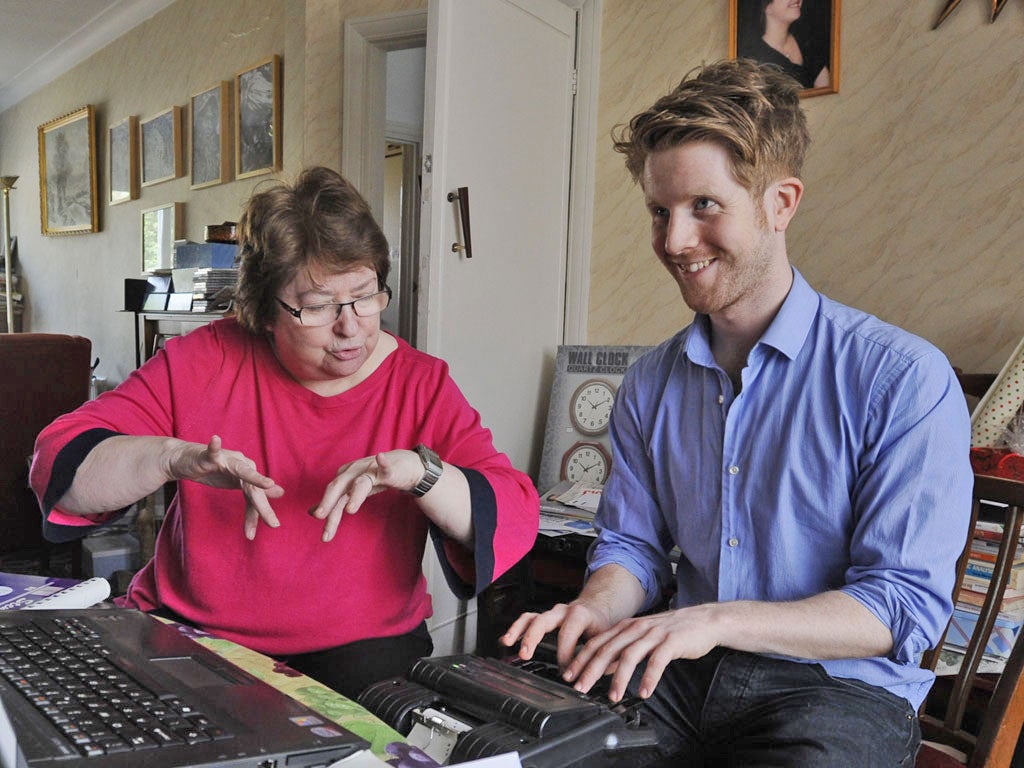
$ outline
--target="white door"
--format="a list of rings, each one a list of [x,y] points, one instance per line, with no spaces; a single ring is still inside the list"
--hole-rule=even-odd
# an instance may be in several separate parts
[[[428,22],[420,282],[428,288],[420,304],[419,347],[449,362],[453,377],[493,433],[496,446],[524,471],[537,472],[543,432],[545,392],[557,346],[563,340],[576,13],[558,0],[430,0]],[[447,199],[461,187],[469,189],[472,256],[451,247],[465,244],[458,202]]]
[[[535,475],[539,464],[550,373],[558,344],[563,341],[573,106],[576,13],[558,0],[430,0],[428,10],[420,251],[418,347],[449,362],[453,378],[492,431],[497,448],[508,454],[514,466]],[[456,600],[445,586],[433,553],[429,551],[424,564],[435,610],[429,624],[437,655],[472,649],[475,636],[475,606]],[[451,245],[466,245],[458,202],[447,199],[461,187],[468,188],[472,255]]]

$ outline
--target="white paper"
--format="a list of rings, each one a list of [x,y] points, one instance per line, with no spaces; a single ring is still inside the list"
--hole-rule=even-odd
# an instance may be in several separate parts
[[[511,752],[506,754],[455,764],[463,768],[522,768],[518,753]]]
[[[570,488],[554,497],[558,502],[584,510],[595,514],[600,501],[603,486],[601,484],[581,482],[573,484]]]

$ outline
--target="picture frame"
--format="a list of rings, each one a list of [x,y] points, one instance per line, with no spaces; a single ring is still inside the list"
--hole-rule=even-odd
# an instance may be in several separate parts
[[[141,176],[141,186],[146,187],[183,176],[182,129],[181,107],[174,106],[140,122],[139,141]]]
[[[165,292],[152,292],[145,295],[142,311],[165,311],[167,306],[167,302],[169,294]]]
[[[151,274],[159,270],[166,270],[172,268],[174,245],[174,241],[182,238],[184,231],[184,203],[176,202],[149,208],[141,210],[141,243],[142,273]]]
[[[139,183],[138,120],[137,116],[130,116],[108,128],[109,197],[108,204],[114,205],[137,199],[140,193]]]
[[[841,0],[818,0],[807,2],[796,8],[783,0],[730,0],[730,29],[729,58],[748,58],[775,65],[802,83],[801,97],[815,96],[839,92]],[[777,47],[766,42],[769,37],[787,40],[799,50],[800,61],[796,61]]]
[[[69,235],[99,232],[98,188],[96,151],[97,147],[96,120],[94,105],[88,105],[38,126],[41,217],[41,230],[43,235]]]
[[[238,73],[234,77],[235,132],[235,177],[239,179],[280,170],[282,145],[281,114],[282,85],[281,80],[281,57],[276,54]]]
[[[198,189],[215,185],[230,180],[232,167],[230,115],[231,111],[231,84],[227,81],[222,81],[218,84],[191,96],[189,109],[190,189]]]

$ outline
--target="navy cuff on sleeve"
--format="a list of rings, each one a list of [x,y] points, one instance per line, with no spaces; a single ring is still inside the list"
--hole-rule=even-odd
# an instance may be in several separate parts
[[[63,543],[81,538],[93,530],[93,526],[69,526],[52,523],[47,519],[49,513],[71,486],[78,468],[92,449],[101,442],[120,433],[100,428],[85,431],[68,442],[58,453],[51,470],[50,481],[43,496],[42,514],[42,531],[45,539],[53,543]]]
[[[469,484],[474,535],[475,584],[471,585],[463,580],[451,565],[444,548],[445,536],[434,524],[430,526],[431,537],[444,575],[451,590],[459,599],[468,599],[478,595],[493,581],[495,565],[494,542],[497,525],[497,503],[493,488],[483,474],[475,470],[460,467]]]

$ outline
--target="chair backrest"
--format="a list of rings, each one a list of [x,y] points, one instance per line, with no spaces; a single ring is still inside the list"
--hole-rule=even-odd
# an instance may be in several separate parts
[[[0,551],[9,552],[42,545],[41,516],[34,496],[28,486],[28,463],[38,433],[58,416],[79,406],[89,398],[91,342],[86,337],[58,334],[30,333],[0,334],[0,469]]]
[[[918,715],[924,740],[951,746],[967,755],[967,766],[974,768],[992,768],[1009,766],[1024,722],[1024,645],[1019,631],[1002,673],[979,672],[985,651],[996,627],[1004,591],[1010,581],[1024,517],[1024,482],[975,474],[974,495],[970,533],[957,566],[957,584],[953,599],[959,598],[972,546],[971,537],[984,505],[987,517],[997,516],[1004,527],[986,596],[972,628],[969,623],[957,622],[958,631],[966,633],[967,641],[958,672],[952,679],[937,682]],[[925,655],[923,665],[935,670],[941,651],[936,650]],[[948,627],[943,642],[950,632]]]

